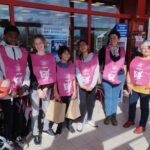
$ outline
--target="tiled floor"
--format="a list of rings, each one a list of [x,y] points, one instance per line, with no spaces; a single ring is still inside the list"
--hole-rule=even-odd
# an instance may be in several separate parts
[[[127,117],[128,107],[127,108],[128,102],[128,98],[124,96],[123,102],[119,104],[117,117],[118,119],[118,126],[107,125],[107,126],[103,124],[104,114],[102,107],[99,101],[96,101],[94,112],[94,120],[98,122],[99,127],[95,129],[87,125],[84,126],[84,131],[80,133],[77,132],[73,134],[69,133],[68,133],[67,129],[64,128],[62,135],[51,137],[45,134],[42,135],[42,144],[39,146],[34,145],[32,138],[30,138],[29,142],[29,146],[25,145],[24,150],[146,150],[150,142],[150,123],[147,124],[147,129],[145,133],[143,134],[137,135],[133,133],[133,130],[135,126],[138,125],[138,121],[140,116],[140,112],[139,105],[137,106],[137,110],[136,125],[130,128],[125,130],[122,126],[122,124],[126,121]],[[72,125],[76,128],[76,122]],[[54,126],[55,130],[56,126]]]

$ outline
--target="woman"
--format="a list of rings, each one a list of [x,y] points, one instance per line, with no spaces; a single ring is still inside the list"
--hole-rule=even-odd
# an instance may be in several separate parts
[[[99,61],[101,69],[102,72],[103,70],[102,84],[104,91],[105,98],[104,103],[104,109],[106,117],[104,120],[104,124],[108,125],[108,124],[112,123],[112,125],[117,126],[118,123],[116,117],[117,107],[119,96],[123,86],[124,81],[124,77],[126,68],[124,64],[125,64],[125,55],[124,48],[120,47],[119,46],[118,42],[119,42],[120,35],[119,32],[115,31],[111,31],[108,36],[109,40],[108,44],[100,50],[99,55]]]
[[[51,92],[53,85],[56,81],[56,65],[54,56],[51,54],[47,54],[46,51],[46,42],[45,38],[41,35],[37,35],[33,38],[33,42],[32,42],[34,50],[36,50],[34,52],[30,54],[29,62],[31,73],[31,97],[32,113],[32,117],[31,122],[32,120],[32,126],[34,139],[34,143],[36,144],[40,144],[41,142],[41,138],[39,132],[38,124],[38,120],[40,105],[40,99],[42,103],[42,109],[44,113],[45,114],[46,114],[50,97]],[[44,117],[43,126],[43,131],[50,135],[54,136],[54,134],[53,130],[49,128],[49,121],[45,118]]]
[[[79,48],[81,53],[80,57],[76,59],[76,75],[79,86],[79,90],[80,108],[81,116],[79,119],[77,131],[81,132],[83,129],[83,124],[86,113],[87,111],[87,119],[86,123],[92,126],[96,127],[95,123],[91,121],[95,102],[95,93],[96,87],[95,89],[99,76],[99,70],[98,59],[97,55],[89,52],[89,48],[87,42],[83,40],[79,41]]]
[[[134,58],[130,64],[129,72],[127,78],[127,84],[130,95],[129,96],[129,116],[128,121],[123,125],[126,129],[127,128],[135,124],[134,120],[135,120],[136,109],[136,105],[139,98],[140,98],[141,116],[139,124],[139,126],[135,128],[134,133],[139,134],[144,132],[146,128],[146,124],[148,119],[149,113],[149,109],[150,91],[150,41],[145,41],[141,46],[141,52],[142,56],[138,56]]]

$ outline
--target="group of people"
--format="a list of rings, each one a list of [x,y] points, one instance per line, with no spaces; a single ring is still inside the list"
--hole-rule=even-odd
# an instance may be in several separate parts
[[[145,41],[141,47],[141,56],[135,57],[131,63],[128,72],[127,71],[124,48],[119,47],[119,43],[120,33],[116,31],[111,31],[108,36],[108,44],[101,49],[98,54],[92,53],[86,41],[80,40],[78,43],[80,55],[76,57],[76,61],[72,63],[70,49],[66,46],[62,46],[59,48],[58,55],[60,59],[60,62],[56,63],[54,55],[50,53],[47,53],[46,41],[43,35],[35,35],[32,41],[32,47],[33,51],[28,54],[25,48],[19,46],[18,41],[20,32],[17,27],[11,25],[4,28],[4,39],[0,44],[0,80],[6,80],[10,81],[10,88],[8,96],[2,97],[0,101],[4,114],[5,118],[4,122],[5,132],[4,136],[6,137],[9,144],[13,146],[13,142],[18,143],[22,142],[22,138],[27,134],[26,128],[28,115],[26,108],[30,106],[32,111],[31,116],[31,120],[32,132],[35,144],[41,144],[41,138],[39,128],[39,121],[38,121],[40,109],[40,104],[44,115],[47,113],[49,101],[53,95],[55,101],[56,100],[66,104],[66,112],[71,100],[79,100],[79,104],[81,116],[78,118],[77,131],[82,133],[85,123],[93,127],[97,127],[96,123],[92,121],[92,116],[96,98],[95,96],[97,83],[101,83],[104,90],[104,111],[106,116],[104,120],[105,125],[112,123],[112,125],[117,126],[118,122],[116,117],[117,111],[117,106],[127,74],[127,84],[129,92],[129,117],[127,122],[123,126],[127,128],[134,124],[136,108],[136,103],[140,97],[141,111],[141,119],[138,127],[133,131],[136,133],[142,133],[145,131],[149,113],[150,85],[150,60],[150,41]],[[53,123],[48,120],[44,116],[42,131],[52,136],[57,134],[61,134],[63,127],[63,123],[59,123],[55,132],[52,130]],[[66,126],[69,132],[74,133],[75,131],[72,125],[73,120],[65,118]],[[87,112],[87,118],[85,118]]]

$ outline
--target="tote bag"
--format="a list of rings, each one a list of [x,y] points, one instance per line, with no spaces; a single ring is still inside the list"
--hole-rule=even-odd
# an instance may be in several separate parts
[[[55,123],[60,123],[64,122],[65,118],[65,116],[66,104],[53,100],[50,100],[48,107],[47,113],[46,114],[46,118],[50,121],[54,122]]]
[[[67,118],[68,118],[73,120],[78,118],[79,116],[80,118],[81,113],[80,115],[80,110],[78,100],[71,100],[67,110],[66,117]]]

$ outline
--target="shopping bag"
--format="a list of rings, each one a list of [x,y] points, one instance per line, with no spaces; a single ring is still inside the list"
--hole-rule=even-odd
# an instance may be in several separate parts
[[[81,113],[80,115],[80,110],[78,100],[71,100],[67,110],[66,117],[67,118],[68,118],[73,120],[78,118],[79,116],[80,118]]]
[[[55,123],[60,123],[64,122],[65,118],[65,116],[66,104],[53,100],[50,100],[48,107],[47,113],[46,114],[46,118],[50,121],[54,122]]]

